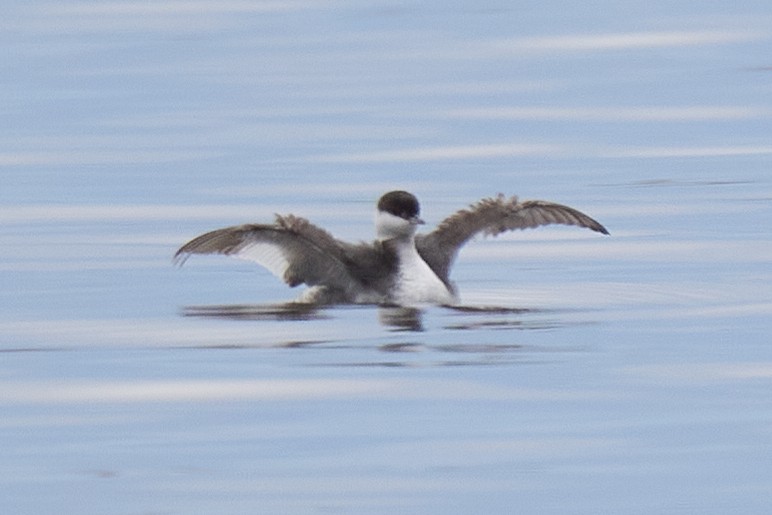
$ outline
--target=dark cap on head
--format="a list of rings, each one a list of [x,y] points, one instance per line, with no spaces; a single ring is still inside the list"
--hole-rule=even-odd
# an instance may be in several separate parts
[[[408,192],[404,191],[392,191],[383,195],[379,200],[377,205],[378,210],[386,212],[407,220],[415,219],[419,216],[420,210],[419,202],[415,196]]]

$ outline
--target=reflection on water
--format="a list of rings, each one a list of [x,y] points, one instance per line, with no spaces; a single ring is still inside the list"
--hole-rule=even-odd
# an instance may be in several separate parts
[[[288,303],[268,304],[200,305],[183,307],[181,314],[186,317],[216,318],[230,320],[263,321],[284,321],[291,322],[332,319],[336,310],[342,308],[331,306],[321,306],[305,303],[290,302]],[[444,329],[461,330],[498,329],[544,329],[560,327],[569,323],[556,320],[546,321],[523,320],[524,315],[551,313],[559,313],[555,310],[488,306],[443,306],[444,315],[454,320],[443,325]],[[426,310],[421,308],[388,305],[376,306],[379,322],[386,328],[394,331],[425,332],[424,321]],[[370,309],[370,306],[354,306],[353,309]]]
[[[549,329],[569,325],[569,321],[535,319],[527,318],[526,315],[540,315],[559,312],[555,310],[524,308],[518,308],[487,306],[456,306],[451,309],[458,314],[459,321],[446,324],[445,329],[470,331],[488,329],[496,329],[500,330],[513,329],[531,330],[538,329]]]
[[[378,351],[393,354],[425,354],[429,353],[432,357],[429,362],[418,361],[414,359],[407,359],[403,360],[395,359],[356,363],[345,363],[339,364],[345,366],[376,367],[380,366],[393,367],[405,367],[428,366],[437,367],[510,365],[518,363],[535,362],[533,355],[544,351],[519,343],[446,343],[423,344],[408,342],[399,342],[379,346]]]
[[[534,360],[534,355],[546,352],[571,352],[576,350],[572,346],[544,349],[502,336],[485,337],[486,331],[532,331],[566,327],[578,323],[560,315],[574,311],[546,310],[496,306],[452,306],[423,308],[386,305],[380,306],[319,306],[292,302],[279,304],[252,304],[188,306],[181,311],[184,317],[214,318],[235,322],[261,322],[272,321],[287,325],[288,333],[301,324],[325,321],[338,326],[347,326],[347,315],[362,320],[361,314],[377,314],[378,323],[388,332],[382,334],[372,327],[350,325],[348,330],[329,338],[310,338],[278,339],[272,344],[226,343],[196,345],[197,348],[237,349],[256,348],[313,349],[328,351],[312,365],[355,367],[408,367],[510,364]],[[328,352],[333,350],[348,353],[355,350],[362,354],[357,361],[340,361],[339,352]],[[373,357],[373,352],[391,355],[388,360]],[[413,335],[405,341],[401,335]],[[257,332],[263,326],[255,326]]]
[[[259,320],[292,321],[315,320],[329,318],[322,309],[311,304],[290,302],[290,303],[258,305],[241,304],[237,305],[211,305],[189,306],[183,308],[182,315],[189,317],[207,317],[237,320]]]
[[[423,318],[423,312],[420,308],[395,306],[383,306],[378,309],[379,320],[382,325],[396,331],[406,331],[419,332],[424,331]]]

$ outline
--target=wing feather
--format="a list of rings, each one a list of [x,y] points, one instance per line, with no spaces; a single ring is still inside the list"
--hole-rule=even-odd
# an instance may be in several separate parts
[[[303,218],[277,215],[275,224],[248,224],[223,228],[200,235],[182,246],[175,254],[174,259],[180,265],[192,254],[221,254],[257,262],[292,287],[304,283],[310,286],[322,285],[349,291],[357,280],[346,265],[347,259],[346,250],[350,245],[336,240],[332,235]]]
[[[502,194],[496,197],[484,199],[466,209],[459,211],[447,218],[431,233],[417,236],[416,241],[417,248],[422,257],[445,283],[449,285],[449,270],[460,248],[475,235],[481,234],[494,236],[506,231],[530,228],[551,224],[573,225],[587,228],[603,234],[609,233],[598,221],[575,209],[561,204],[538,200],[520,202],[517,197],[505,198]]]

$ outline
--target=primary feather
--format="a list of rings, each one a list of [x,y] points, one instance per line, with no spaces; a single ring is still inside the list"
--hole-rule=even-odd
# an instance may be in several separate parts
[[[516,196],[507,198],[500,194],[496,197],[483,199],[467,208],[459,211],[442,221],[435,230],[430,233],[416,236],[416,246],[421,256],[444,282],[450,286],[449,275],[450,269],[460,248],[477,234],[496,236],[505,231],[530,228],[550,224],[574,225],[591,229],[604,234],[609,233],[600,223],[580,211],[561,204],[538,200],[520,202]]]
[[[274,225],[260,224],[248,224],[223,228],[200,235],[182,246],[175,254],[175,261],[182,265],[191,254],[221,254],[257,262],[292,287],[302,284],[310,286],[323,286],[336,293],[336,297],[350,298],[355,292],[364,289],[380,291],[385,288],[384,280],[391,270],[371,266],[383,251],[382,246],[361,244],[355,245],[335,239],[331,234],[303,218],[291,215],[283,216],[277,215]]]

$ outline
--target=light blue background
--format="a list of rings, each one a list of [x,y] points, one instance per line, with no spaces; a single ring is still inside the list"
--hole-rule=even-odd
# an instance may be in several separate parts
[[[206,1],[6,2],[0,22],[0,352],[0,510],[4,513],[578,513],[767,513],[772,502],[771,317],[772,12],[766,2],[437,2]],[[300,319],[183,316],[191,306],[262,306],[291,299],[297,294],[256,266],[215,257],[194,258],[181,270],[170,266],[174,250],[192,236],[223,225],[270,220],[275,212],[304,215],[345,240],[372,239],[372,203],[392,187],[416,192],[429,225],[471,202],[499,192],[566,203],[598,218],[613,234],[607,238],[573,228],[547,228],[471,243],[453,271],[465,305],[509,308],[495,313],[426,309],[421,332],[394,331],[375,307],[334,308]]]

